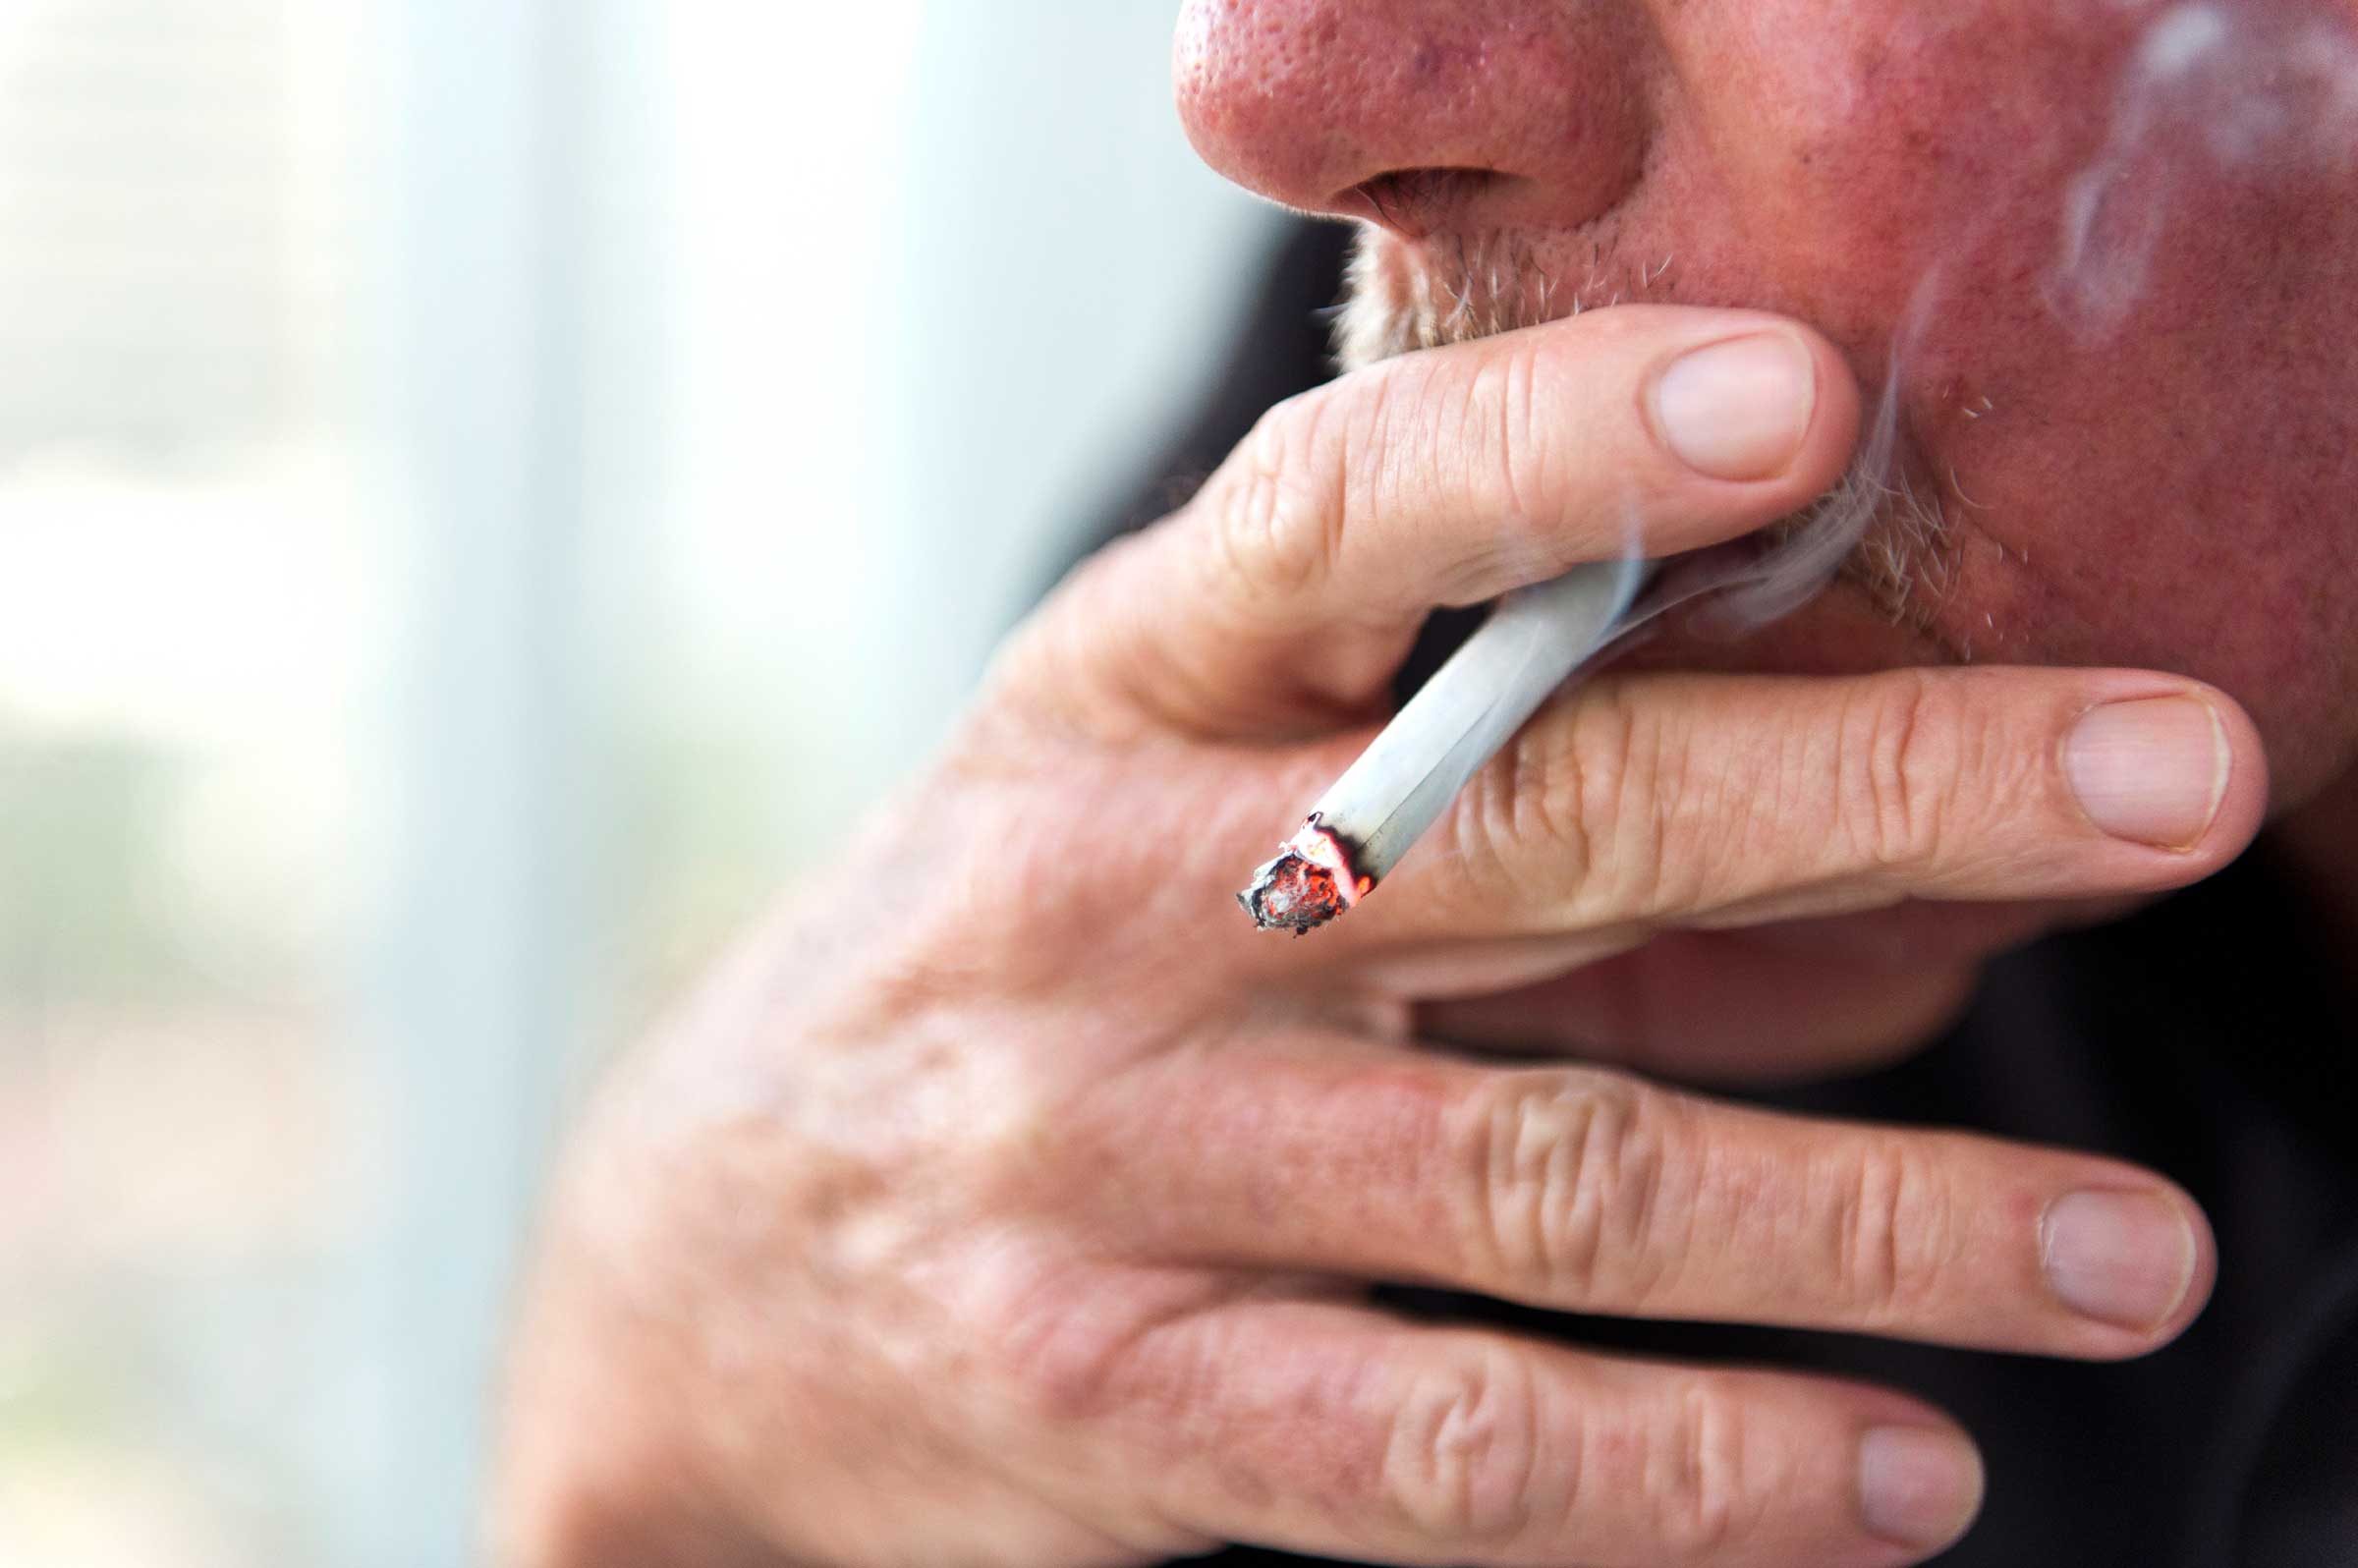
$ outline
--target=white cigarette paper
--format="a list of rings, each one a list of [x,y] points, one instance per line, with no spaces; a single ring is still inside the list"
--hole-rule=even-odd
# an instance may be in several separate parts
[[[1258,873],[1239,900],[1262,927],[1303,933],[1340,915],[1391,870],[1469,780],[1577,670],[1618,637],[1647,573],[1639,563],[1598,563],[1509,594],[1316,805],[1305,827]]]

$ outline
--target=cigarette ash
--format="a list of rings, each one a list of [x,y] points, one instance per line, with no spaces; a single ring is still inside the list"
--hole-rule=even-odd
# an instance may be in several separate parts
[[[1374,887],[1376,880],[1357,871],[1357,848],[1324,826],[1316,812],[1296,835],[1280,847],[1282,853],[1257,870],[1249,886],[1237,895],[1240,904],[1263,930],[1291,930],[1298,937],[1334,921]]]

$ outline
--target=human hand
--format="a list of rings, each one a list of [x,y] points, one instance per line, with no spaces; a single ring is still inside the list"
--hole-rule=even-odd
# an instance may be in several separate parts
[[[2098,1360],[2144,1353],[2180,1332],[2208,1295],[2213,1252],[2194,1204],[2164,1181],[2117,1161],[1964,1135],[1793,1120],[1647,1085],[1627,1063],[1701,1075],[1841,1065],[1916,1039],[1952,1007],[1976,956],[2071,901],[2158,891],[2218,869],[2257,828],[2266,773],[2251,725],[2221,694],[2166,674],[2041,669],[1911,669],[1842,679],[1649,673],[1598,680],[1536,718],[1383,888],[1331,929],[1300,942],[1256,933],[1231,897],[1243,873],[1364,744],[1421,617],[1619,552],[1632,528],[1657,555],[1729,536],[1798,509],[1837,475],[1857,430],[1856,388],[1816,335],[1756,313],[1629,307],[1382,364],[1275,410],[1191,505],[1085,566],[1012,641],[942,760],[607,1086],[564,1174],[516,1362],[497,1509],[505,1559],[526,1568],[593,1563],[1094,1564],[1147,1563],[1235,1540],[1395,1563],[1890,1565],[1924,1558],[1966,1527],[1981,1486],[1971,1443],[1938,1413],[1900,1395],[1807,1375],[1650,1365],[1488,1331],[1396,1321],[1365,1303],[1367,1281],[1415,1279],[1583,1313],[1802,1325]],[[1585,1057],[1498,1066],[1448,1053],[1438,1040]],[[1751,335],[1710,380],[1679,357]],[[1873,938],[1881,955],[1812,965],[1825,941]]]

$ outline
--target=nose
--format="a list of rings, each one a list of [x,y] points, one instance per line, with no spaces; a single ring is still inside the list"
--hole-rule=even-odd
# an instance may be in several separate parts
[[[1175,44],[1175,77],[1181,117],[1200,155],[1228,178],[1289,207],[1381,222],[1413,238],[1435,228],[1489,223],[1579,224],[1610,207],[1639,176],[1649,132],[1640,0],[1187,0]]]

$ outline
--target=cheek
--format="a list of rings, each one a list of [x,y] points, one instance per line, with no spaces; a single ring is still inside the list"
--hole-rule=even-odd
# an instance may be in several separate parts
[[[2358,738],[2358,545],[2348,497],[2358,493],[2358,325],[2346,257],[2358,256],[2358,213],[2347,169],[2225,171],[2162,135],[2117,170],[2101,222],[2074,220],[2085,176],[2116,157],[2113,83],[2147,12],[2091,24],[2047,1],[1936,7],[1882,0],[1832,8],[1801,0],[1689,1],[1668,50],[1677,79],[1647,188],[1624,221],[1648,250],[1682,251],[1681,298],[1772,306],[1812,319],[1844,344],[1872,387],[1904,338],[1904,408],[1924,465],[1913,480],[1938,490],[1953,541],[1933,618],[1944,639],[1985,660],[2157,665],[2217,682],[2255,711],[2291,796],[2350,762]]]
[[[2010,247],[2036,229],[2042,250],[2051,243],[2067,175],[2095,157],[2106,134],[2110,107],[2087,85],[2111,77],[2129,35],[2119,27],[2061,26],[2062,0],[1966,0],[1938,7],[1914,0],[1870,0],[1830,7],[1818,0],[1721,0],[1673,9],[1683,23],[1664,49],[1674,77],[1663,118],[1665,196],[1712,203],[1751,247],[1779,260],[1787,283],[1865,322],[1891,322],[1929,271],[1960,272],[1961,252]]]
[[[2358,540],[2349,498],[2358,494],[2358,325],[2342,258],[2358,253],[2358,227],[2345,184],[2255,185],[2190,166],[2153,193],[2140,244],[2110,257],[2076,256],[2056,239],[2075,170],[2014,194],[2021,209],[2000,207],[1973,243],[1958,246],[1964,275],[1943,278],[1908,375],[1910,424],[1954,530],[1952,632],[1978,640],[1982,658],[2173,668],[2217,683],[2251,708],[2270,738],[2284,787],[2299,794],[2351,761],[2358,721]]]

